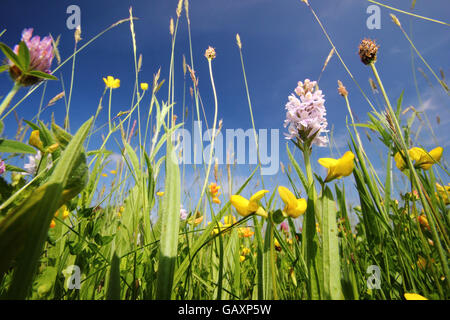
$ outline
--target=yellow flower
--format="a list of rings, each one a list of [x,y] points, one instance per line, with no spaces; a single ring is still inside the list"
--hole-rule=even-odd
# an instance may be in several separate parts
[[[419,215],[418,220],[421,226],[429,231],[431,231],[431,229],[428,221],[426,216],[424,214],[420,214],[422,215]]]
[[[46,148],[45,152],[48,153],[52,153],[56,151],[58,149],[59,145],[60,144],[56,143],[54,144],[53,144],[50,146]]]
[[[274,244],[275,248],[277,251],[281,251],[281,249],[282,249],[280,244],[278,240],[276,239],[274,239]]]
[[[164,196],[164,192],[162,191],[158,192],[155,194],[160,197]]]
[[[406,300],[428,300],[428,299],[418,294],[414,293],[405,293],[404,296]]]
[[[194,219],[194,217],[192,217],[188,219],[188,223],[195,226],[199,225],[203,220],[204,217],[202,216],[199,217]]]
[[[67,209],[67,207],[64,206],[64,210],[62,216],[63,219],[65,219],[70,215],[70,211]]]
[[[212,200],[213,202],[217,204],[221,204],[221,202],[219,198],[218,197],[214,197]]]
[[[114,175],[118,173],[117,172],[116,170],[111,170],[110,173]]]
[[[420,168],[426,170],[430,169],[432,165],[440,161],[443,153],[443,147],[438,147],[428,152],[422,148],[414,147],[407,152],[409,156],[414,163],[414,168]],[[406,161],[405,163],[404,158],[400,152],[397,152],[394,157],[396,164],[397,168],[402,171],[407,168]]]
[[[124,207],[122,206],[119,207],[118,216],[119,218],[123,216],[122,215],[124,211]]]
[[[50,229],[55,228],[56,224],[55,220],[52,219],[50,226]]]
[[[107,177],[108,175],[104,173],[102,175],[103,177]]]
[[[252,251],[248,248],[246,247],[245,246],[242,250],[241,254],[244,256],[249,255],[251,252]]]
[[[240,262],[243,263],[241,262],[245,261],[246,257],[245,259],[245,256],[240,255]]]
[[[235,217],[231,215],[229,215],[225,217],[224,218],[225,227],[228,227],[236,223],[237,221]]]
[[[218,226],[220,227],[215,227],[211,233],[212,235],[216,235],[222,230],[226,228],[221,222],[218,222]],[[208,223],[208,224],[209,225],[211,222]]]
[[[266,211],[259,205],[259,201],[263,198],[265,194],[269,192],[268,190],[261,190],[254,194],[249,200],[239,195],[232,195],[230,199],[231,203],[236,209],[239,214],[245,217],[251,214],[251,213],[255,213],[260,216],[267,217]]]
[[[281,186],[278,188],[278,192],[285,205],[284,209],[283,210],[283,215],[293,217],[291,218],[296,218],[303,214],[306,210],[307,206],[307,201],[304,199],[297,199],[293,193],[288,189],[285,187]]]
[[[31,132],[29,142],[30,145],[35,147],[41,151],[43,150],[43,143],[40,138],[40,134],[39,130],[35,130]]]
[[[141,83],[140,86],[143,91],[149,90],[148,89],[148,83]]]
[[[240,228],[238,229],[239,237],[244,238],[250,237],[254,235],[254,233],[250,227],[243,227],[245,228]]]
[[[219,195],[218,193],[221,187],[219,185],[218,187],[216,183],[211,183],[209,186],[209,190],[212,197],[215,197]]]
[[[445,205],[448,205],[450,202],[448,196],[449,193],[450,195],[450,184],[449,184],[446,186],[442,186],[436,183],[436,187],[437,191],[436,196],[442,198]]]
[[[106,86],[107,87],[111,89],[115,89],[120,87],[120,80],[118,79],[114,79],[114,77],[110,76],[106,77],[108,78],[103,78],[104,81]]]
[[[328,158],[321,158],[318,160],[319,164],[328,169],[328,173],[325,182],[331,181],[337,178],[339,179],[343,177],[348,176],[353,172],[354,166],[354,155],[351,151],[347,151],[342,157],[338,159]]]

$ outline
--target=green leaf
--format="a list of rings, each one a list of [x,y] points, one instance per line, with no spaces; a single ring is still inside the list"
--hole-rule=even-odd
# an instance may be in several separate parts
[[[19,59],[26,73],[26,70],[27,72],[30,66],[30,55],[29,50],[27,46],[24,41],[21,41],[19,45],[18,55],[18,59]]]
[[[32,76],[43,79],[48,80],[57,80],[59,79],[50,74],[43,72],[35,70],[31,71],[26,72],[26,74]]]
[[[161,225],[160,249],[157,284],[156,298],[166,300],[171,298],[175,269],[175,264],[177,256],[179,227],[180,221],[180,175],[176,152],[172,144],[171,137],[169,134],[167,141],[166,165],[165,194],[162,201],[162,205],[160,209]]]
[[[111,261],[111,267],[109,272],[108,283],[106,298],[108,300],[120,300],[120,290],[121,292],[120,283],[120,257],[119,259],[115,253],[114,254]]]
[[[92,124],[92,117],[80,128],[57,163],[54,170],[47,183],[34,190],[30,197],[26,198],[19,206],[12,210],[8,214],[0,223],[0,251],[2,255],[0,262],[0,279],[15,258],[16,262],[16,267],[10,288],[7,295],[8,299],[25,299],[28,295],[42,252],[43,246],[47,238],[50,223],[56,211],[64,202],[67,196],[63,190],[71,174],[79,159],[84,141]]]
[[[336,219],[336,206],[330,189],[326,186],[322,196],[317,203],[322,219],[321,231],[323,251],[322,252],[322,272],[324,293],[323,294],[323,298],[327,300],[338,300],[343,298],[341,286],[341,279],[340,262],[338,233]]]
[[[17,172],[27,172],[27,171],[21,168],[7,164],[6,165],[5,167],[6,171]]]
[[[32,147],[26,144],[14,140],[0,139],[0,153],[11,153],[32,154],[36,154],[36,150]]]
[[[23,73],[25,70],[24,66],[22,65],[20,60],[18,56],[14,53],[14,51],[5,44],[1,42],[0,43],[0,49],[8,59],[12,61]]]
[[[24,120],[24,122],[28,124],[32,130],[39,130],[39,126],[27,120]]]
[[[4,72],[8,70],[9,70],[10,66],[6,64],[7,65],[4,65],[0,66],[0,73]]]

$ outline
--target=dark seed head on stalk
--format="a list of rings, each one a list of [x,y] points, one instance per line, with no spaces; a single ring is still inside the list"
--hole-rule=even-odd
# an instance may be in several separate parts
[[[359,55],[361,59],[362,62],[366,65],[367,65],[373,62],[376,62],[378,47],[379,49],[379,45],[376,44],[375,41],[367,38],[362,40],[359,46]]]

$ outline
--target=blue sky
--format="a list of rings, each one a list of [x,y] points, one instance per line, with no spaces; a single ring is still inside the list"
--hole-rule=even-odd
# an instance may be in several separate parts
[[[230,0],[226,1],[196,0],[191,2],[190,10],[194,63],[199,82],[200,92],[210,125],[212,121],[214,105],[206,60],[203,55],[209,44],[217,50],[217,58],[212,62],[219,103],[219,119],[223,119],[224,128],[251,128],[251,123],[235,35],[239,33],[242,39],[245,64],[255,119],[256,128],[280,129],[280,160],[287,164],[283,124],[287,99],[300,80],[318,78],[331,47],[306,5],[299,0]],[[381,45],[378,58],[377,66],[391,100],[395,101],[405,89],[404,107],[413,106],[419,110],[426,110],[440,145],[448,149],[449,98],[416,55],[414,67],[423,69],[430,81],[416,71],[422,106],[419,102],[413,81],[410,47],[400,30],[390,21],[389,10],[381,7],[381,30],[369,30],[366,25],[368,1],[358,0],[324,1],[310,0],[345,62],[372,102],[377,105],[381,104],[381,96],[371,92],[368,80],[373,74],[360,62],[357,52],[358,43],[365,37],[373,38]],[[88,1],[27,1],[3,0],[0,15],[0,30],[7,29],[1,40],[11,46],[17,43],[24,28],[33,27],[38,35],[61,35],[60,51],[63,59],[73,52],[73,31],[66,28],[66,8],[73,3],[81,7],[82,44],[113,23],[129,16],[128,9],[132,5],[134,15],[140,19],[135,22],[138,52],[143,54],[143,67],[140,80],[151,82],[154,73],[161,67],[161,78],[167,79],[170,55],[169,19],[175,16],[176,0],[154,1],[108,1],[104,0]],[[113,92],[113,114],[129,109],[135,76],[130,30],[128,24],[124,23],[101,37],[77,56],[70,118],[72,132],[95,113],[104,85],[102,78],[108,75],[121,79],[121,87]],[[348,115],[344,100],[337,94],[337,80],[343,81],[349,92],[350,102],[358,121],[365,121],[370,108],[335,55],[322,75],[319,84],[325,95],[329,127],[334,129],[334,135],[341,154],[345,152],[347,139],[345,121]],[[411,31],[415,45],[437,74],[440,68],[449,76],[450,27],[396,13],[406,30]],[[190,60],[186,20],[183,12],[176,43],[175,62],[176,113],[180,112],[183,96],[182,54]],[[414,13],[448,22],[450,21],[450,3],[446,0],[425,1],[417,0]],[[28,119],[36,113],[42,94],[40,87],[32,96],[17,108],[18,116]],[[364,141],[381,173],[383,169],[379,156],[386,157],[386,150],[378,144],[371,144],[364,137]],[[58,123],[62,124],[65,114],[64,100],[46,110],[42,117],[48,121],[53,111]],[[44,99],[45,103],[62,90],[61,82],[49,82]],[[67,63],[56,75],[67,87],[70,81],[71,63]],[[6,73],[0,75],[0,96],[6,94],[12,84]],[[6,135],[12,137],[17,126],[12,114],[5,119]],[[313,158],[337,156],[336,149],[331,154],[329,148],[315,148]],[[388,1],[390,6],[410,11],[411,0]],[[425,127],[420,142],[429,149],[436,145]],[[269,184],[286,183],[286,179],[280,174],[266,179]],[[246,165],[235,172],[242,179],[250,172]],[[97,124],[107,122],[107,108],[103,108]],[[194,111],[188,92],[186,98],[189,115]],[[167,99],[167,86],[163,86],[159,99]],[[92,139],[92,147],[98,146],[101,140],[100,135]],[[316,171],[324,175],[325,171],[316,164]],[[441,118],[440,126],[436,121],[436,116]],[[114,142],[108,148],[115,149]],[[188,77],[187,86],[192,85]]]

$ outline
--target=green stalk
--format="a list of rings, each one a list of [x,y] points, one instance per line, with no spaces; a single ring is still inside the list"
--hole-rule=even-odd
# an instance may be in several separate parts
[[[0,106],[0,116],[8,106],[13,98],[19,90],[21,87],[19,83],[17,82],[15,82],[13,87],[8,94],[3,100]]]
[[[303,233],[304,237],[302,241],[302,247],[303,253],[308,269],[308,274],[309,278],[308,289],[309,298],[313,300],[320,299],[320,286],[316,265],[317,252],[319,249],[317,241],[315,216],[316,210],[315,208],[317,195],[314,184],[313,174],[310,161],[311,153],[310,145],[306,144],[302,148],[307,177],[308,187],[307,191],[308,195],[308,205],[303,222]]]

